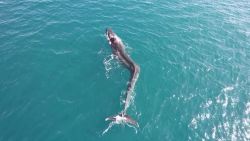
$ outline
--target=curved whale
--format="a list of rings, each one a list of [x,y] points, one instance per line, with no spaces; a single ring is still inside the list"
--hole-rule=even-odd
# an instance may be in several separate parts
[[[116,122],[120,122],[121,121],[138,127],[139,126],[138,123],[129,116],[126,113],[127,110],[130,104],[131,96],[133,92],[135,84],[139,75],[140,69],[140,68],[128,55],[125,50],[125,47],[120,38],[109,28],[107,28],[106,31],[106,37],[112,49],[113,54],[117,55],[119,59],[126,67],[130,72],[130,77],[129,82],[127,86],[126,97],[123,110],[122,111],[120,114],[110,117],[106,118],[106,120],[111,120]]]

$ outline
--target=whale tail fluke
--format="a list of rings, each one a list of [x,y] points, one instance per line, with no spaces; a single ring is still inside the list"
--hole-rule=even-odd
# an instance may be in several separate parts
[[[129,115],[121,113],[122,114],[118,114],[114,116],[107,117],[105,120],[105,121],[109,121],[109,120],[117,124],[126,124],[130,126],[132,126],[137,128],[139,127],[139,123],[138,125],[137,121],[133,120]]]

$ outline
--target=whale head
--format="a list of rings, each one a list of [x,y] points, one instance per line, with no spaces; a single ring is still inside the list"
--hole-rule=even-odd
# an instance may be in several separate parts
[[[113,32],[111,28],[107,28],[106,31],[106,37],[109,42],[109,44],[113,44],[114,42],[119,40],[118,36]]]

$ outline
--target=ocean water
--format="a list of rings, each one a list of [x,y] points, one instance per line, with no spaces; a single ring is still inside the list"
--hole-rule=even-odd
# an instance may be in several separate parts
[[[73,0],[0,0],[0,141],[141,141],[145,141],[226,140],[245,141],[250,139],[250,2],[246,0],[235,1],[231,0],[218,1],[206,0],[192,0],[188,1],[180,0],[146,0],[142,1],[132,0],[109,0],[103,1]],[[120,64],[112,55],[111,50],[104,36],[105,27],[111,27],[124,42],[127,52],[140,67],[141,72],[136,85],[134,100],[129,109],[128,114],[139,122],[140,127],[136,131],[128,126],[116,125],[103,135],[102,134],[109,124],[104,119],[121,111],[123,95],[129,78],[129,71]]]

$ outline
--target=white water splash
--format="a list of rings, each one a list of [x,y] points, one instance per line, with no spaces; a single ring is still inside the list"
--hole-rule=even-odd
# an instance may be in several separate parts
[[[229,86],[222,89],[223,92],[228,92],[234,90],[234,87],[233,86]]]
[[[215,126],[212,128],[212,138],[215,139],[216,139],[216,134],[217,130]]]
[[[57,55],[61,55],[71,53],[73,52],[69,50],[62,50],[60,51],[51,49],[52,52]]]
[[[245,114],[248,115],[250,114],[250,103],[249,101],[246,105],[246,107]]]
[[[105,67],[105,75],[108,80],[110,77],[110,71],[113,69],[120,67],[120,66],[119,62],[115,61],[114,59],[118,58],[117,57],[116,55],[113,54],[106,56],[103,61],[103,63]]]

